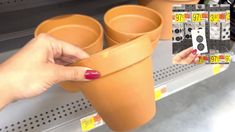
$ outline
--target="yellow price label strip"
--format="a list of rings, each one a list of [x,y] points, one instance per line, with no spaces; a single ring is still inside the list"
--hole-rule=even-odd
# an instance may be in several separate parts
[[[94,113],[96,114],[90,115],[81,119],[80,120],[82,131],[85,132],[89,131],[100,126],[104,124],[104,122],[100,116],[99,117],[98,113]]]
[[[185,22],[185,14],[183,13],[178,13],[176,14],[175,15],[175,21],[179,23]]]
[[[231,55],[225,55],[225,63],[230,63],[231,59]]]
[[[215,75],[219,73],[220,73],[222,66],[221,64],[217,64],[213,65],[213,74]]]
[[[200,64],[204,64],[205,62],[204,57],[203,56],[199,56],[199,60],[198,63]]]
[[[210,22],[211,22],[215,23],[220,21],[220,14],[216,13],[218,14],[210,14]]]
[[[155,101],[160,100],[167,91],[167,87],[168,86],[164,85],[162,86],[161,86],[157,88],[156,87],[154,91],[155,97]]]
[[[91,130],[95,128],[95,122],[93,117],[88,117],[90,118],[86,118],[82,120],[81,121],[81,127],[83,132]]]
[[[214,56],[210,56],[210,63],[213,64],[218,64],[219,62],[219,56],[217,55],[212,55]]]
[[[230,11],[227,11],[226,14],[226,21],[230,21]]]
[[[192,22],[202,22],[203,18],[202,17],[202,13],[193,13],[192,16]]]

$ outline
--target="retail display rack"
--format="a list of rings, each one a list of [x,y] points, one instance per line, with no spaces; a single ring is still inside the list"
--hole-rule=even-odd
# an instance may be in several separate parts
[[[58,86],[56,85],[47,92],[37,97],[29,99],[21,100],[12,103],[0,111],[0,132],[38,132],[42,131],[57,132],[63,132],[84,131],[92,129],[96,130],[95,128],[104,124],[100,118],[96,120],[88,120],[92,118],[97,117],[97,115],[93,116],[96,112],[92,106],[81,93],[70,93],[66,92]],[[130,0],[101,0],[97,1],[75,0],[61,0],[57,2],[59,3],[46,0],[34,0],[34,3],[30,0],[16,0],[16,4],[13,0],[0,0],[0,62],[4,61],[8,57],[13,54],[28,41],[32,37],[35,26],[47,18],[61,14],[72,13],[80,13],[90,15],[96,18],[102,22],[104,12],[111,7],[122,4],[136,3],[136,1]],[[222,72],[227,69],[230,65],[172,65],[171,59],[172,57],[172,41],[160,41],[152,57],[154,68],[153,77],[155,81],[155,87],[156,100],[166,97],[203,80]],[[41,1],[41,4],[35,5]],[[13,7],[10,9],[7,7]]]

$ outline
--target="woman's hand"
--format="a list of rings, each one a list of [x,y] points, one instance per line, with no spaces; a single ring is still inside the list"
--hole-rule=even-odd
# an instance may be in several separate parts
[[[175,55],[174,54],[173,60],[173,64],[192,64],[197,63],[198,59],[197,50],[192,48],[191,46],[190,48],[188,48]]]
[[[63,41],[57,40],[45,34],[42,34],[37,37],[33,39],[17,53],[9,59],[0,65],[0,109],[5,105],[10,102],[14,100],[36,96],[46,91],[54,84],[59,82],[68,80],[73,81],[87,81],[99,78],[100,74],[96,71],[88,68],[82,67],[74,67],[64,66],[73,63],[81,59],[88,58],[89,56],[87,53],[76,47]]]

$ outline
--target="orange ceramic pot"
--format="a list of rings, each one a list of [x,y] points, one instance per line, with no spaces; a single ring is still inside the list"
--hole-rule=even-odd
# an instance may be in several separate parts
[[[109,47],[116,45],[121,43],[119,42],[118,42],[112,39],[112,38],[107,35],[105,35],[106,40],[108,47]]]
[[[164,19],[164,23],[160,39],[162,39],[167,40],[172,39],[172,5],[177,4],[196,4],[200,1],[198,0],[138,0],[139,4],[142,5],[146,6],[155,10],[158,12],[162,15]]]
[[[88,82],[70,82],[81,88],[81,90],[94,107],[99,114],[109,127],[115,131],[127,131],[138,127],[146,123],[154,116],[156,111],[154,97],[154,83],[152,75],[153,72],[152,67],[152,62],[151,55],[153,52],[150,39],[146,36],[142,36],[127,43],[113,46],[93,55],[89,58],[80,61],[75,64],[81,66],[89,67],[98,71],[101,73],[101,77],[96,80]]]
[[[100,23],[96,20],[88,16],[82,15],[75,14],[71,15],[68,15],[58,16],[47,20],[43,22],[37,27],[35,32],[35,36],[39,35],[41,33],[46,33],[56,38],[72,44],[81,48],[90,54],[93,54],[103,49],[103,29]],[[70,91],[70,89],[78,89],[75,91],[79,91],[79,88],[66,82],[59,83],[65,90]]]
[[[72,15],[68,15],[58,16],[47,20],[43,22],[37,27],[35,32],[35,36],[39,35],[41,33],[46,33],[56,38],[72,44],[77,46],[81,48],[87,52],[87,53],[92,54],[102,50],[103,48],[103,29],[100,23],[96,20],[91,17],[83,15],[74,14]]]
[[[111,9],[107,12],[106,13],[104,17],[105,26],[107,35],[115,41],[120,42],[120,43],[127,42],[137,37],[145,34],[149,36],[152,42],[158,39],[163,25],[163,20],[160,14],[152,9],[143,6],[135,5],[123,5],[121,6],[115,7]]]
[[[110,37],[107,35],[105,35],[107,44],[109,48],[110,47],[118,44],[122,44],[114,40]],[[153,48],[157,48],[155,47],[157,46],[160,35],[159,36],[155,41],[151,42]]]

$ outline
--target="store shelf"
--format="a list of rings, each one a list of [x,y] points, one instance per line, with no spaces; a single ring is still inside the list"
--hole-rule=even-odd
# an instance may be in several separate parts
[[[62,90],[59,86],[55,85],[49,91],[42,95],[34,98],[23,100],[18,101],[9,105],[4,109],[0,113],[0,132],[15,131],[31,131],[35,132],[39,131],[60,132],[65,132],[81,131],[80,119],[92,114],[95,113],[95,110],[85,98],[81,93],[69,93]],[[214,75],[227,69],[229,65],[171,65],[172,51],[172,45],[170,41],[160,41],[158,46],[153,55],[154,67],[154,71],[153,75],[155,82],[155,89],[158,89],[162,86],[167,87],[165,95],[164,93],[161,98],[163,98],[175,93],[189,86],[206,79]],[[15,51],[0,53],[0,61],[2,61],[10,55],[14,53]]]

